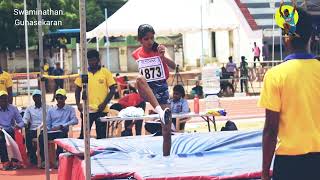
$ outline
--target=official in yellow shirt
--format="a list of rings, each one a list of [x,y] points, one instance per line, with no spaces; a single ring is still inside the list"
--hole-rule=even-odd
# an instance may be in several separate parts
[[[11,105],[13,101],[12,92],[12,88],[13,84],[12,79],[10,74],[2,70],[1,66],[0,69],[0,91],[6,91],[8,94],[8,101]]]
[[[100,122],[99,118],[105,116],[108,111],[107,105],[115,94],[116,87],[116,83],[113,77],[111,72],[107,69],[100,66],[99,52],[95,50],[91,50],[87,52],[88,64],[89,68],[88,69],[88,94],[89,108],[90,130],[94,121],[96,123],[96,129],[97,139],[106,138],[106,123]],[[80,103],[80,96],[82,89],[82,83],[81,76],[75,80],[76,88],[75,94],[77,106],[79,111],[82,112],[82,106]],[[79,138],[83,139],[83,122],[81,125],[81,133]]]
[[[316,59],[314,55],[307,53],[308,43],[312,33],[312,23],[311,16],[303,10],[298,9],[299,17],[299,21],[297,25],[297,36],[292,36],[284,40],[287,48],[291,54],[285,58],[285,62],[271,69],[266,73],[258,105],[266,109],[266,119],[263,134],[263,153],[262,176],[262,180],[270,180],[269,171],[274,153],[275,155],[273,170],[273,180],[313,180],[320,179],[320,104],[320,61]]]

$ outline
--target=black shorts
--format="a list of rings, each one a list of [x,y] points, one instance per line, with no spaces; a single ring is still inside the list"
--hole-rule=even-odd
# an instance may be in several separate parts
[[[320,153],[307,153],[309,154],[293,156],[277,155],[275,157],[273,171],[273,180],[319,180],[320,178]]]

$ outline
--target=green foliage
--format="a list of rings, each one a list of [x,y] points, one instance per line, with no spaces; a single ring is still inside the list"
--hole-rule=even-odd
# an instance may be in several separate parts
[[[24,48],[25,41],[24,32],[24,26],[15,26],[15,20],[24,21],[24,15],[14,15],[14,9],[24,10],[23,0],[0,0],[0,51],[8,49],[9,51],[13,51],[18,48]],[[62,10],[64,15],[57,15],[43,16],[43,19],[47,21],[61,21],[63,26],[43,26],[44,33],[58,29],[71,28],[79,28],[79,0],[42,0],[42,10],[50,9],[55,10]],[[87,11],[87,31],[90,31],[104,21],[105,17],[104,13],[104,9],[108,7],[108,16],[112,15],[115,11],[119,9],[127,0],[86,0],[87,5],[86,9]],[[37,31],[38,26],[28,26],[29,46],[37,45],[38,38]],[[27,10],[36,10],[37,4],[37,0],[27,0]],[[37,16],[33,15],[28,15],[28,21],[33,21],[37,20]]]

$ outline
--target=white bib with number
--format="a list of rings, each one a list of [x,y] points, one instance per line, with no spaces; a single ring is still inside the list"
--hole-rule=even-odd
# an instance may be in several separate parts
[[[159,56],[155,56],[153,57],[138,59],[137,61],[140,74],[144,76],[147,82],[157,81],[159,80],[163,80],[166,78],[163,64]]]

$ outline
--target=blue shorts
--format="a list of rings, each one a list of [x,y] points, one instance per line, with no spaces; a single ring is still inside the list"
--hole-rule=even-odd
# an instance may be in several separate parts
[[[296,30],[296,26],[290,26],[289,33],[290,34],[294,34]]]
[[[155,96],[159,104],[168,104],[170,103],[169,98],[170,98],[169,94],[168,85],[166,81],[167,80],[161,80],[163,81],[159,81],[149,82],[148,84],[151,89],[152,89],[153,93]]]

